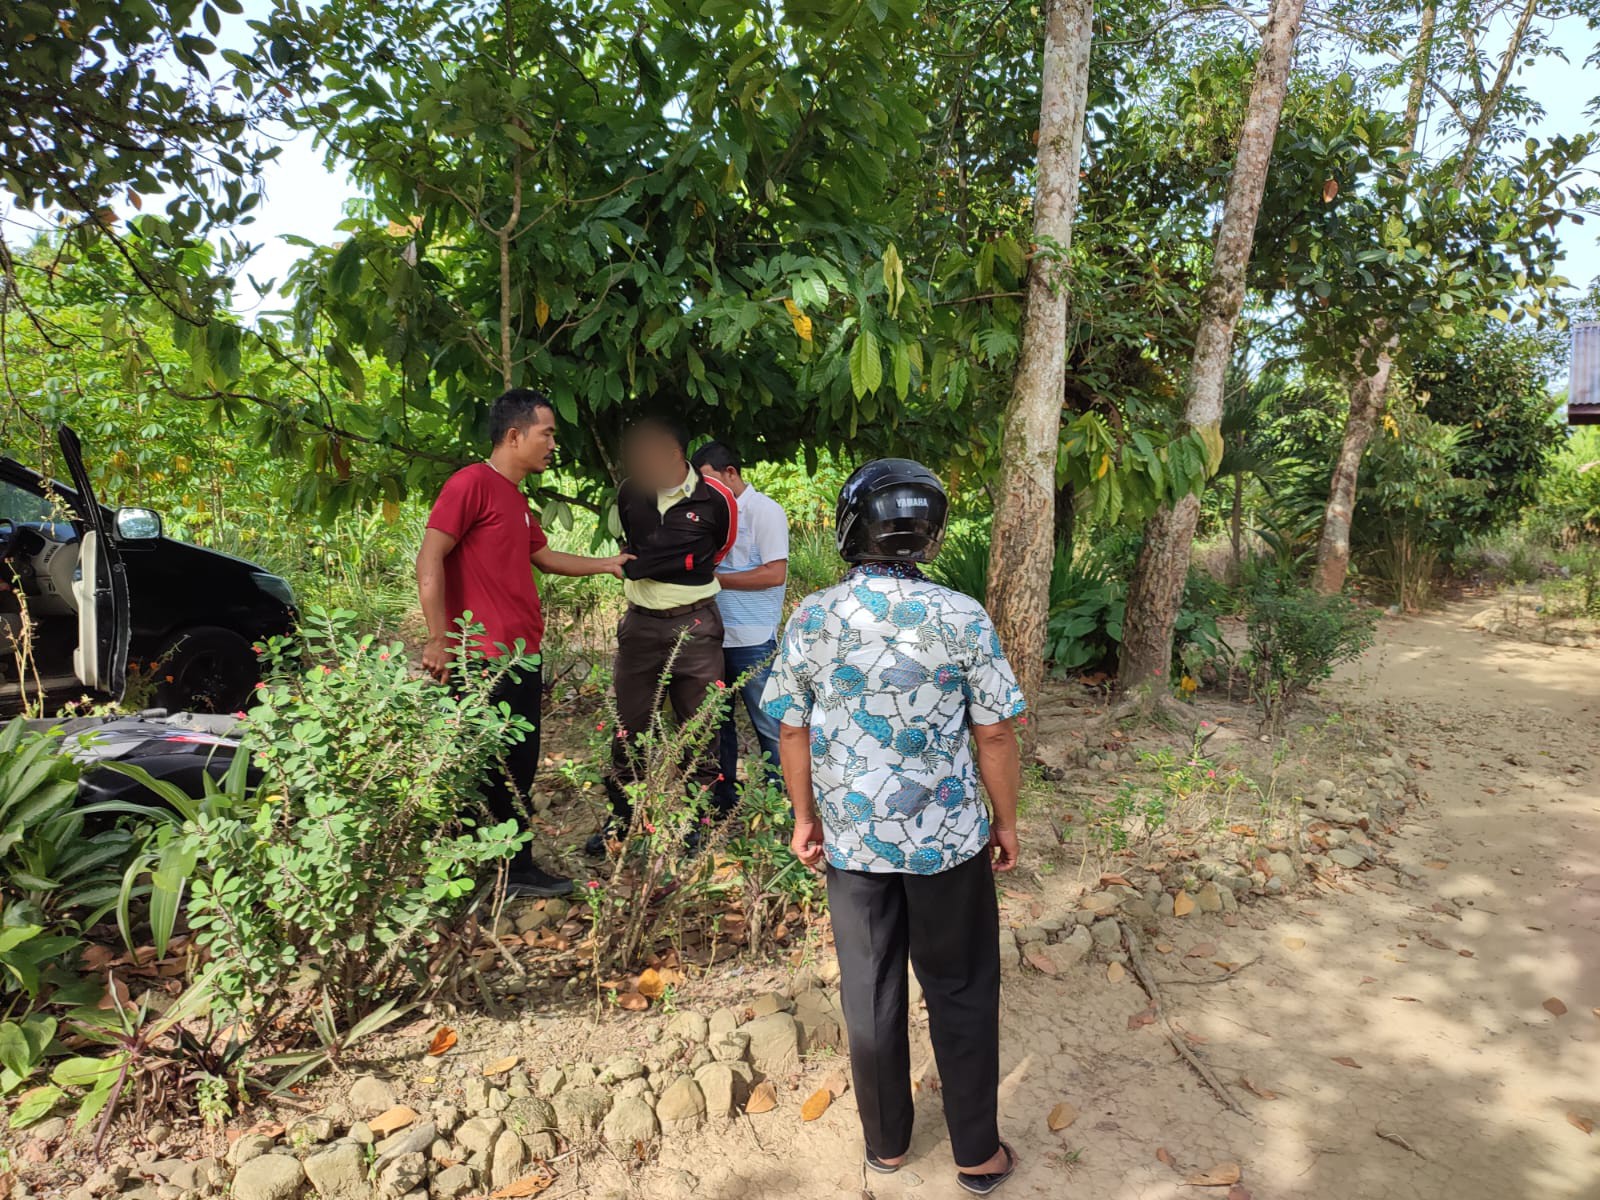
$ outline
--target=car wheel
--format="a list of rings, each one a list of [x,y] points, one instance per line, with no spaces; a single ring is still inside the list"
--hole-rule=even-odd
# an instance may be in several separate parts
[[[183,631],[169,639],[158,658],[163,679],[156,689],[156,704],[173,711],[183,710],[222,713],[238,711],[245,706],[250,692],[259,675],[255,655],[249,643],[239,634],[225,628],[200,626]]]

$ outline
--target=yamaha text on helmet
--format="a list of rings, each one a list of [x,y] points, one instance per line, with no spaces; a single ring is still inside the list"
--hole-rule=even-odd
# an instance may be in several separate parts
[[[872,461],[857,469],[841,490],[836,511],[836,538],[838,551],[847,562],[929,562],[937,555],[943,539],[948,511],[948,498],[940,481],[929,469],[912,460],[891,458]]]

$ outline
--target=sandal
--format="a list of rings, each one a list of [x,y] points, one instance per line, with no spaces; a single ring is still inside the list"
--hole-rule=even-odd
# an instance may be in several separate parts
[[[868,1168],[877,1173],[887,1175],[897,1173],[904,1164],[888,1164],[877,1157],[870,1149],[865,1149],[865,1163]]]
[[[968,1192],[979,1195],[986,1195],[992,1192],[1007,1180],[1015,1171],[1017,1164],[1015,1153],[1009,1145],[1002,1140],[999,1147],[1005,1152],[1007,1162],[1004,1170],[985,1174],[971,1174],[957,1170],[957,1183]]]

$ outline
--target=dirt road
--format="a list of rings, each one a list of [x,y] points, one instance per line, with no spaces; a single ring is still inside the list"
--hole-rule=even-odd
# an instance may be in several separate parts
[[[1105,967],[1086,963],[1052,979],[1030,972],[1007,975],[1003,1033],[1002,1123],[1025,1164],[1005,1195],[1131,1200],[1228,1195],[1185,1185],[1185,1174],[1235,1162],[1242,1172],[1240,1200],[1592,1200],[1600,1199],[1600,1141],[1573,1122],[1600,1121],[1600,654],[1496,640],[1463,627],[1474,609],[1461,605],[1429,617],[1384,623],[1378,647],[1326,693],[1379,726],[1418,763],[1432,800],[1413,809],[1388,852],[1397,881],[1255,905],[1234,928],[1209,915],[1167,923],[1175,950],[1155,963],[1172,1014],[1251,1115],[1225,1112],[1152,1027],[1128,1028],[1145,999],[1133,981],[1109,982]],[[907,1171],[862,1179],[858,1128],[849,1095],[815,1124],[738,1122],[727,1135],[669,1142],[643,1184],[647,1195],[673,1195],[694,1176],[693,1196],[714,1200],[795,1197],[957,1198],[939,1106],[928,1093]],[[1207,956],[1251,965],[1223,983],[1196,986],[1171,964],[1204,942]],[[1080,1114],[1061,1134],[1048,1132],[1045,1117],[1063,1099]],[[605,1171],[587,1183],[606,1195]]]

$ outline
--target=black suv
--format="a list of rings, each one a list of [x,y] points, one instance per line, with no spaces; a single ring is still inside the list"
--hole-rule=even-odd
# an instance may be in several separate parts
[[[76,433],[62,426],[56,436],[74,486],[48,480],[8,456],[0,459],[0,713],[15,712],[42,698],[47,707],[93,692],[119,700],[124,693],[130,662],[154,673],[153,705],[172,710],[227,712],[242,708],[259,672],[252,643],[291,631],[298,616],[287,581],[249,562],[165,537],[158,513],[140,508],[107,509],[95,500]]]

